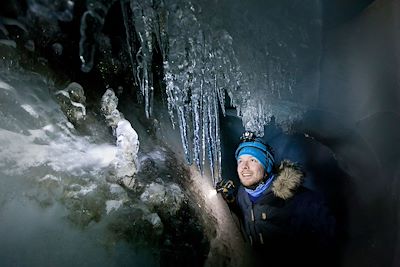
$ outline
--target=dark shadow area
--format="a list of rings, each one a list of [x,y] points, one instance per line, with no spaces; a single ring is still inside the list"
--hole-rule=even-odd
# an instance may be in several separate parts
[[[366,8],[376,0],[337,0],[333,1],[329,0],[322,0],[322,8],[324,20],[324,25],[325,29],[330,29],[341,25],[356,17]]]

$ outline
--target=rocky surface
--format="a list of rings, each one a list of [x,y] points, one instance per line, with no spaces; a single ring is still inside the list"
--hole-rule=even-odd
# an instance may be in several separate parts
[[[55,94],[58,101],[60,105],[61,109],[67,117],[70,122],[75,125],[84,125],[86,118],[86,99],[83,88],[81,85],[75,82],[71,82],[65,89],[57,91]]]

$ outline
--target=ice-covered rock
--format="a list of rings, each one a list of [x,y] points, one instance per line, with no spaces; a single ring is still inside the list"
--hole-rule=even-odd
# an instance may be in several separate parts
[[[73,223],[81,227],[85,227],[93,221],[98,222],[104,214],[106,209],[106,202],[103,196],[108,192],[104,191],[105,188],[100,186],[90,185],[83,186],[76,184],[66,187],[65,188],[63,196],[61,200],[66,207],[68,211],[67,218]]]
[[[159,208],[160,211],[168,213],[172,215],[176,213],[180,208],[182,204],[184,199],[184,195],[181,189],[177,184],[173,183],[165,185],[159,183],[153,182],[145,187],[145,191],[141,194],[140,198],[143,202],[151,207],[155,208]]]
[[[165,186],[159,183],[152,182],[152,183],[147,186],[145,190],[140,197],[140,198],[143,202],[151,204],[158,205],[164,202],[166,194],[166,190]]]
[[[122,187],[117,184],[109,184],[109,190],[112,196],[126,196],[126,192]]]
[[[55,94],[58,101],[61,107],[61,109],[67,117],[69,121],[75,125],[82,125],[86,118],[86,98],[84,94],[84,91],[81,85],[75,82],[71,82],[65,89],[57,91]]]
[[[115,131],[117,127],[118,122],[122,120],[124,118],[122,113],[120,113],[117,109],[118,103],[118,99],[113,90],[111,89],[107,89],[105,93],[103,95],[101,101],[101,111],[102,113],[105,118],[107,124],[112,128],[114,136],[116,134]]]
[[[79,198],[85,196],[94,191],[98,188],[97,184],[92,184],[85,186],[84,186],[77,184],[72,184],[74,185],[70,185],[68,189],[65,192],[66,197],[73,198]]]
[[[32,186],[31,190],[27,194],[27,196],[36,201],[39,205],[43,207],[47,207],[53,205],[62,195],[64,188],[61,178],[51,174],[44,175],[44,177],[37,179],[37,186]]]
[[[122,200],[110,200],[106,201],[106,212],[108,215],[111,211],[116,210],[117,210],[122,206],[123,202]]]
[[[155,234],[157,235],[161,235],[163,231],[164,227],[163,223],[162,223],[161,219],[157,213],[151,213],[145,216],[145,220],[147,220],[152,226]]]
[[[117,141],[117,151],[116,158],[114,164],[116,177],[122,179],[126,177],[133,177],[136,173],[138,169],[138,158],[137,156],[139,148],[139,143],[138,136],[136,132],[132,127],[129,121],[122,119],[118,124],[116,129]]]
[[[123,114],[119,112],[117,108],[118,104],[118,99],[113,90],[108,88],[102,97],[101,104],[101,111],[105,118],[106,122],[113,130],[113,134],[117,139],[116,143],[117,147],[117,151],[114,163],[114,168],[112,177],[107,178],[111,182],[118,182],[131,189],[135,184],[135,180],[134,175],[137,173],[139,164],[138,158],[139,144],[138,136],[128,120],[124,119]]]

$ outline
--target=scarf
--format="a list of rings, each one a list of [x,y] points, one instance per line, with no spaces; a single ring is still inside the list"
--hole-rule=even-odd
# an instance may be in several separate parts
[[[259,198],[270,186],[274,178],[274,175],[273,175],[265,182],[260,183],[254,190],[244,187],[245,191],[249,194],[249,196],[252,201],[253,202]]]

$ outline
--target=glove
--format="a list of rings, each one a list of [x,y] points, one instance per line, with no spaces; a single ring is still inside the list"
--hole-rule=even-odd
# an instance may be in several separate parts
[[[235,200],[235,195],[236,191],[235,186],[232,180],[222,180],[216,184],[216,189],[217,193],[221,193],[222,196],[227,203],[233,203]]]

